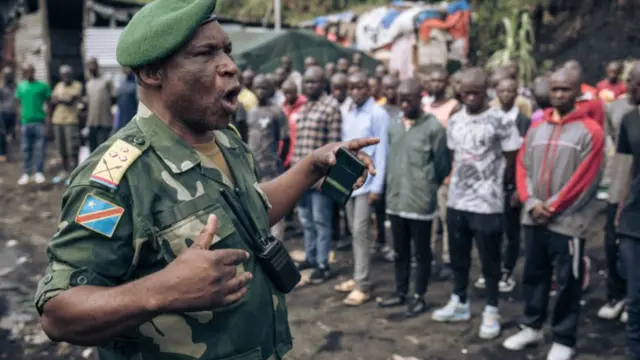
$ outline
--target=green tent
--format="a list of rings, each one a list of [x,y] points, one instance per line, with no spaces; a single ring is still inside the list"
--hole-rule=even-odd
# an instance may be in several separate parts
[[[243,69],[249,67],[258,72],[273,72],[278,66],[282,56],[287,55],[292,58],[294,70],[302,71],[305,57],[312,56],[321,64],[329,62],[336,62],[341,56],[349,59],[356,50],[345,48],[317,35],[309,30],[290,30],[258,32],[254,31],[240,31],[228,32],[233,45],[232,55],[239,67]],[[372,74],[379,62],[371,57],[363,53],[362,67]]]

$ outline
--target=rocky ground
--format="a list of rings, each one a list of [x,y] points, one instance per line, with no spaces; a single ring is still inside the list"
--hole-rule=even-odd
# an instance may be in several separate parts
[[[338,278],[321,286],[300,287],[289,296],[291,326],[296,341],[292,358],[302,360],[383,360],[410,357],[427,360],[497,360],[544,359],[549,343],[521,353],[510,353],[500,347],[504,337],[517,331],[517,320],[522,308],[522,301],[519,286],[511,296],[504,296],[501,306],[505,334],[495,341],[482,341],[477,336],[482,306],[482,292],[472,291],[474,317],[471,322],[451,325],[434,323],[428,315],[409,320],[403,319],[401,310],[380,310],[372,302],[357,308],[348,308],[341,304],[342,297],[331,290],[335,284],[349,275],[351,258],[349,252],[338,252],[334,266]],[[63,188],[53,185],[17,187],[15,183],[19,175],[19,165],[0,163],[0,359],[51,360],[94,358],[95,353],[90,349],[51,343],[40,330],[32,303],[36,283],[46,264],[45,246],[48,239],[55,231]],[[624,326],[617,322],[607,322],[597,319],[595,313],[604,300],[604,253],[602,247],[602,218],[595,222],[588,244],[588,253],[593,261],[592,286],[584,297],[578,359],[589,360],[603,359],[623,360],[625,351]],[[375,263],[373,272],[376,296],[393,290],[392,264],[380,260]],[[445,304],[452,286],[444,282],[432,282],[428,294],[428,302],[434,307]],[[290,249],[301,249],[301,241],[294,239],[287,242]],[[476,264],[473,271],[473,278],[480,272]]]

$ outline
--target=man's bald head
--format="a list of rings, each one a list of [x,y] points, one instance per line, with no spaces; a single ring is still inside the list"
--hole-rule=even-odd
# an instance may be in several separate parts
[[[255,76],[255,72],[251,69],[247,69],[242,72],[241,77],[241,81],[242,85],[249,89],[252,88]]]
[[[607,77],[611,83],[615,83],[619,80],[623,70],[623,64],[619,61],[611,61],[607,66],[606,71]]]
[[[418,81],[414,79],[407,79],[400,82],[398,88],[398,93],[414,95],[421,95],[422,91],[422,87],[419,81]]]
[[[566,67],[558,70],[553,73],[550,78],[550,84],[557,84],[562,83],[577,89],[581,88],[580,87],[580,72],[570,67]]]
[[[400,80],[393,75],[389,74],[382,77],[381,83],[382,93],[387,100],[387,104],[392,105],[397,105],[397,90]]]
[[[564,68],[575,71],[579,73],[583,72],[582,71],[582,67],[580,63],[576,60],[572,59],[565,62],[563,66]]]
[[[348,79],[347,75],[343,73],[336,73],[331,77],[330,81],[332,86],[342,86],[340,85],[346,86]]]
[[[304,83],[304,90],[306,95],[313,101],[319,99],[323,92],[325,84],[324,72],[321,66],[313,65],[306,69],[303,77]]]
[[[468,112],[473,114],[480,113],[486,110],[487,106],[486,97],[487,99],[488,76],[484,69],[477,67],[473,67],[463,71],[460,80],[459,92],[463,102]]]
[[[285,99],[287,103],[292,105],[295,104],[298,99],[298,88],[296,84],[293,80],[287,80],[281,85],[281,90],[284,95]]]
[[[305,69],[307,69],[313,66],[317,66],[318,64],[315,58],[311,56],[308,56],[304,61],[304,65]]]
[[[497,87],[498,83],[503,79],[511,77],[509,69],[505,67],[501,67],[494,70],[490,77],[490,81],[489,86],[493,88]]]
[[[286,93],[288,91],[298,92],[297,91],[298,89],[296,83],[292,80],[287,80],[285,81],[284,81],[281,87],[282,91]]]
[[[341,103],[347,98],[348,77],[345,73],[339,72],[331,76],[330,83],[332,96]]]
[[[549,103],[549,94],[550,90],[549,77],[545,76],[539,76],[534,79],[532,90],[533,96],[538,106],[542,108],[546,108],[550,106]]]
[[[357,106],[360,106],[367,102],[371,96],[371,88],[368,82],[368,77],[365,73],[361,72],[357,72],[350,75],[348,79],[349,93],[352,99]]]
[[[349,75],[356,73],[361,71],[361,70],[360,66],[353,64],[355,65],[352,65],[348,68],[347,73]]]
[[[573,110],[576,100],[580,93],[580,73],[572,68],[563,67],[552,74],[549,80],[550,86],[550,92],[549,97],[551,105],[562,115],[563,115]]]
[[[348,83],[353,83],[362,82],[367,83],[369,79],[367,75],[364,72],[360,71],[358,72],[356,72],[348,76]]]
[[[479,67],[472,67],[461,72],[460,78],[460,85],[462,86],[471,84],[484,86],[486,88],[488,85],[488,78],[487,74],[485,70]]]
[[[401,81],[397,89],[398,102],[404,114],[404,116],[410,119],[417,119],[422,113],[422,87],[419,81],[415,79],[408,79]]]

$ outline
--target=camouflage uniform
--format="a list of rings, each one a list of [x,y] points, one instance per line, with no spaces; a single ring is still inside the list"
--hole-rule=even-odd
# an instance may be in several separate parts
[[[39,284],[36,296],[36,306],[39,312],[47,301],[66,290],[80,285],[115,286],[141,278],[162,269],[192,243],[206,223],[209,214],[214,213],[218,217],[217,230],[212,249],[233,248],[247,250],[252,256],[237,268],[239,272],[250,271],[254,278],[248,285],[248,293],[238,302],[224,308],[207,311],[161,315],[99,348],[100,359],[228,359],[238,360],[281,359],[292,347],[285,298],[274,286],[258,263],[247,239],[246,232],[221,194],[225,190],[250,214],[264,233],[269,231],[268,200],[257,184],[252,155],[232,128],[215,132],[215,137],[234,178],[231,182],[217,168],[203,168],[198,154],[167,127],[144,105],[140,105],[136,118],[98,149],[73,174],[70,187],[64,195],[60,226],[47,248],[50,264]]]

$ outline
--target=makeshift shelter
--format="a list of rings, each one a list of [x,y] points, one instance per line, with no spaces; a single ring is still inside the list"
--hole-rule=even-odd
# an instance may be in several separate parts
[[[229,35],[233,44],[232,56],[240,68],[249,67],[258,72],[270,72],[275,70],[279,65],[282,56],[287,55],[291,57],[294,69],[298,71],[303,71],[304,59],[309,56],[313,56],[320,64],[337,61],[339,57],[346,57],[350,59],[352,55],[356,50],[345,48],[315,34],[311,31],[305,30],[286,30],[282,31],[272,31],[262,32],[246,31],[230,32]],[[363,53],[362,67],[372,73],[380,62]]]

